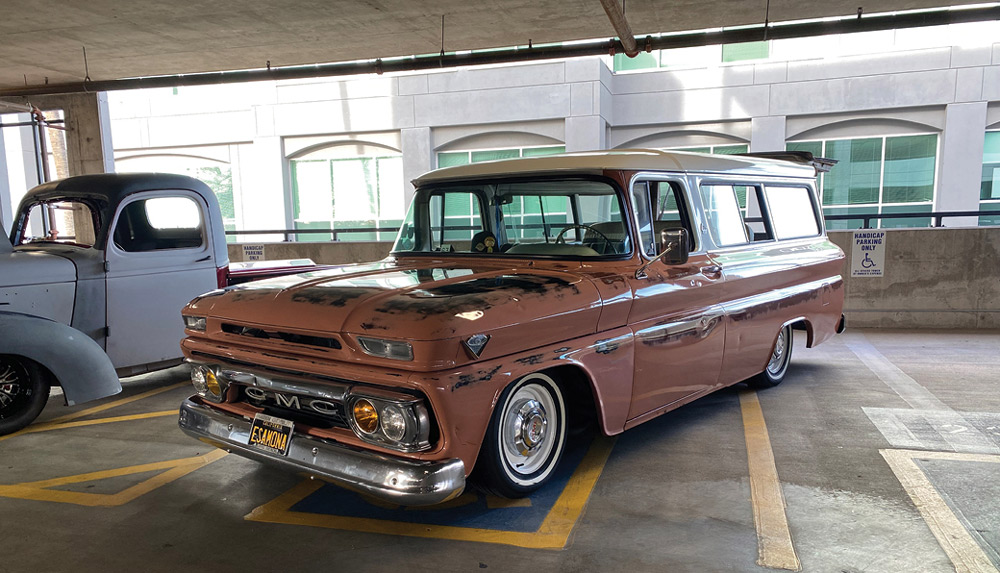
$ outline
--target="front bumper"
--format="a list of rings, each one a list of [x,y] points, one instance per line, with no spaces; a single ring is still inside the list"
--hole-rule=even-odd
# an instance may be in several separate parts
[[[431,462],[403,460],[346,446],[314,437],[293,433],[287,456],[274,455],[248,445],[251,423],[242,417],[213,409],[188,398],[180,407],[179,426],[186,434],[217,447],[259,461],[273,463],[288,469],[309,473],[345,487],[391,503],[403,505],[433,505],[456,497],[465,489],[464,463],[458,459]]]

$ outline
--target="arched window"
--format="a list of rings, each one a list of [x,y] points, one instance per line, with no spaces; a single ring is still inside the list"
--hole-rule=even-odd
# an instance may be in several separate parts
[[[397,228],[405,215],[405,204],[401,154],[395,150],[381,146],[351,142],[326,146],[299,155],[290,159],[294,225],[296,229],[373,229],[369,231],[337,233],[337,240],[356,241],[393,240],[395,232],[376,232],[377,228]],[[298,241],[330,241],[334,236],[329,233],[299,234]]]

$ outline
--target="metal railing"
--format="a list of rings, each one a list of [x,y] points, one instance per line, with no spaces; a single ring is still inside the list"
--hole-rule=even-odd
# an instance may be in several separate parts
[[[829,221],[839,221],[862,220],[862,225],[859,229],[872,229],[871,222],[875,220],[892,219],[932,219],[931,227],[943,227],[943,220],[948,218],[963,217],[976,217],[991,216],[1000,217],[1000,211],[976,210],[978,211],[935,211],[904,213],[862,214],[847,214],[825,215],[824,220]],[[339,235],[346,234],[371,233],[389,233],[395,235],[398,231],[399,227],[353,227],[355,228],[323,229],[286,229],[225,231],[226,236],[278,234],[283,235],[286,242],[291,241],[290,237],[294,235],[327,234],[331,235],[332,241],[340,241]],[[564,227],[569,224],[547,223],[518,226],[517,228],[540,228],[545,227],[547,231]],[[480,227],[450,226],[445,230],[478,230]],[[761,218],[750,218],[746,222],[762,222]]]

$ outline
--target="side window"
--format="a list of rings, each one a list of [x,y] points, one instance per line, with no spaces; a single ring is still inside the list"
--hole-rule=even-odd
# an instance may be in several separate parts
[[[200,206],[190,197],[173,196],[143,199],[129,203],[121,210],[113,235],[114,245],[127,252],[140,252],[201,247],[204,242],[203,225]]]
[[[820,233],[820,227],[810,191],[805,187],[775,187],[767,186],[765,190],[769,212],[776,239],[788,239],[815,236]]]
[[[727,184],[710,184],[701,186],[700,191],[709,229],[717,246],[729,246],[746,244],[748,240],[747,230],[743,221],[735,187]]]
[[[741,204],[748,238],[751,242],[768,241],[773,239],[770,226],[764,215],[762,189],[758,186],[746,186],[744,187],[736,187],[738,200],[741,196],[741,188],[744,200]]]
[[[661,181],[638,181],[633,188],[633,196],[637,212],[637,220],[640,231],[640,239],[645,253],[650,257],[658,254],[659,235],[664,230],[685,228],[688,232],[690,242],[689,249],[694,250],[694,239],[686,209],[686,203],[682,200],[683,192],[676,183]]]

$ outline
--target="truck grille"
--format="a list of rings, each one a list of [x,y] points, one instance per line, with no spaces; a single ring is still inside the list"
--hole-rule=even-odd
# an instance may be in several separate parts
[[[260,387],[239,385],[238,390],[238,400],[259,408],[263,408],[266,414],[290,420],[317,428],[348,427],[345,415],[345,406],[340,400],[324,399],[306,395],[287,392],[282,392]]]
[[[279,340],[290,343],[335,350],[340,350],[343,346],[338,339],[331,337],[321,337],[266,329],[229,323],[221,323],[222,332],[258,339],[268,339]]]

